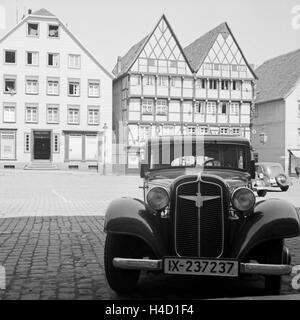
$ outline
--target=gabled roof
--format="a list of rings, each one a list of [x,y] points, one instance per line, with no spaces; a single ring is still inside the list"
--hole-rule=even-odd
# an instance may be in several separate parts
[[[231,35],[242,55],[248,67],[252,73],[255,78],[257,78],[254,72],[249,64],[246,59],[233,34],[231,30],[226,22],[219,24],[216,28],[211,30],[196,40],[185,48],[184,47],[184,51],[191,65],[195,72],[198,72],[205,59],[209,53],[220,33],[226,36]]]
[[[62,21],[47,10],[45,9],[41,9],[33,13],[29,14],[23,19],[14,27],[0,39],[0,43],[6,39],[8,37],[17,29],[22,25],[29,19],[32,18],[36,18],[41,16],[50,17],[53,19],[56,19],[64,30],[77,44],[95,63],[98,67],[112,79],[114,78],[112,74],[105,69],[98,61],[86,48],[73,34],[63,23]]]
[[[120,62],[120,67],[119,65],[120,70],[118,70],[118,62],[112,71],[115,76],[119,76],[127,72],[127,71],[132,64],[133,61],[135,61],[142,50],[148,39],[148,34],[146,37],[130,48],[130,50],[122,57],[120,57],[119,64]]]
[[[166,23],[169,29],[175,40],[176,44],[189,67],[192,71],[192,69],[187,58],[183,49],[178,40],[165,15],[162,15],[158,22],[151,33],[131,48],[124,56],[120,58],[119,63],[121,64],[120,67],[119,73],[118,70],[118,62],[116,65],[113,70],[113,74],[117,77],[121,77],[124,73],[128,72],[145,47],[148,41],[151,37],[162,20],[164,20]]]
[[[43,9],[40,9],[32,13],[32,15],[39,16],[47,16],[56,17],[53,14],[46,9],[45,8],[41,8]]]
[[[256,103],[260,103],[284,99],[292,92],[300,80],[300,49],[295,51],[282,55],[264,62],[261,66],[256,69],[256,72],[259,78],[257,85],[256,92]]]

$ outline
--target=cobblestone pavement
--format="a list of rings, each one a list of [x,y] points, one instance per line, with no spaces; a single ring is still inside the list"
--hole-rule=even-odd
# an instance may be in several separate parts
[[[165,276],[143,275],[137,292],[132,296],[118,297],[108,287],[105,280],[103,264],[103,248],[105,237],[103,230],[103,217],[89,216],[85,217],[80,216],[76,217],[48,217],[14,218],[0,219],[0,264],[6,268],[6,290],[0,290],[0,299],[110,299],[131,298],[135,299],[206,298],[250,296],[264,295],[263,280],[259,277],[246,277],[242,280],[212,279],[202,281],[184,277],[179,279]],[[294,263],[300,263],[300,258],[297,250],[300,239],[287,240],[295,258]],[[283,278],[283,294],[298,293],[291,288],[291,276]]]
[[[6,290],[0,290],[0,299],[115,299],[128,298],[139,299],[214,298],[263,295],[263,282],[261,277],[246,277],[242,280],[214,279],[204,280],[186,277],[155,276],[151,274],[143,274],[137,292],[132,296],[118,297],[109,289],[106,283],[103,266],[103,249],[105,238],[103,231],[103,214],[108,203],[118,196],[132,196],[141,197],[141,192],[138,188],[141,179],[134,177],[105,177],[94,174],[39,172],[0,172],[0,264],[6,268]],[[299,244],[300,238],[295,238],[286,241],[292,252],[294,264],[300,264]],[[291,276],[283,277],[283,294],[298,293],[291,288]],[[300,184],[292,187],[300,189]]]

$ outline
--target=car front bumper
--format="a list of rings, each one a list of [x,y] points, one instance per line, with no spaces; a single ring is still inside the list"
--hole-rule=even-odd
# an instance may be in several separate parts
[[[288,265],[261,264],[255,263],[239,263],[239,274],[249,274],[272,275],[286,275],[292,273],[292,266]],[[138,259],[118,258],[114,258],[113,263],[114,267],[122,269],[134,270],[149,271],[163,271],[163,260]]]

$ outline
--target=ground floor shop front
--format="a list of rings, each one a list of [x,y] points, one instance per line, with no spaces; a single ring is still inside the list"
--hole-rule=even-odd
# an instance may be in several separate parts
[[[110,162],[109,155],[106,149],[110,149],[109,142],[106,132],[90,131],[58,131],[46,129],[33,129],[28,132],[24,132],[16,129],[0,129],[0,169],[16,169],[45,168],[89,170],[100,170]]]

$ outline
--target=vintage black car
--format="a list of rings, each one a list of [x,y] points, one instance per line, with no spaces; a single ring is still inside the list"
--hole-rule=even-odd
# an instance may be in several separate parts
[[[108,283],[112,289],[119,293],[124,293],[135,289],[141,270],[153,271],[176,275],[212,276],[238,277],[244,274],[260,274],[265,276],[266,291],[270,294],[280,293],[281,276],[291,272],[291,259],[288,248],[284,244],[284,239],[300,235],[299,215],[293,205],[285,201],[277,199],[262,200],[258,203],[252,189],[251,178],[255,179],[255,165],[251,158],[250,142],[243,137],[216,136],[202,136],[178,137],[174,136],[149,139],[142,154],[141,175],[144,179],[144,199],[121,198],[113,201],[107,209],[104,229],[107,234],[105,246],[105,270]]]
[[[289,177],[286,175],[282,166],[280,163],[268,162],[259,162],[255,164],[256,176],[254,183],[254,189],[255,187],[259,196],[265,196],[267,190],[271,191],[273,189],[279,189],[284,192],[288,191],[291,183]]]

